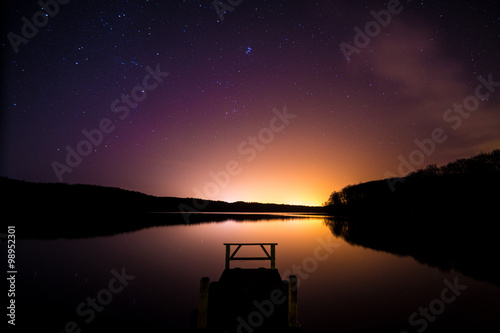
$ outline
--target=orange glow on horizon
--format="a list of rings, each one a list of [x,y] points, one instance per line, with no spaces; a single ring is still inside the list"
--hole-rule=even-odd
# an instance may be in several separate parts
[[[157,182],[150,179],[166,178],[160,173],[156,176],[150,173],[147,178],[152,195],[160,196],[192,197],[208,200],[219,200],[229,202],[239,201],[314,206],[320,206],[327,201],[331,193],[348,185],[382,178],[384,171],[390,169],[392,165],[384,152],[378,151],[377,160],[371,158],[375,147],[365,147],[362,152],[340,146],[333,145],[325,155],[325,146],[317,143],[326,140],[333,142],[347,142],[349,146],[354,146],[362,139],[340,131],[332,133],[326,128],[321,131],[307,131],[291,122],[286,133],[277,133],[274,140],[265,145],[254,156],[238,153],[238,146],[247,140],[245,134],[235,135],[242,141],[235,141],[233,133],[220,138],[215,142],[207,142],[197,146],[201,153],[191,151],[183,152],[186,162],[173,163],[169,161],[160,162],[157,170],[172,169],[178,176],[174,180],[170,179],[163,187],[164,191],[158,191]],[[193,158],[204,163],[187,162]],[[143,159],[138,158],[136,163],[142,163]],[[230,147],[225,150],[218,147]],[[250,133],[258,132],[258,128]],[[294,112],[302,114],[299,110]]]

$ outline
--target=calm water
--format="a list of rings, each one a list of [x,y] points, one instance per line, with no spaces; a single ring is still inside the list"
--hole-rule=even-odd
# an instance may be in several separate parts
[[[190,313],[196,307],[200,279],[204,276],[217,281],[224,268],[224,242],[277,242],[276,265],[283,278],[287,278],[292,270],[299,277],[299,318],[304,332],[419,332],[474,330],[481,328],[499,328],[500,288],[454,272],[446,273],[419,263],[411,257],[403,257],[348,244],[341,238],[335,238],[321,217],[303,219],[267,220],[256,222],[241,222],[231,221],[191,225],[156,227],[119,235],[84,239],[34,240],[17,240],[18,271],[16,292],[17,312],[17,329],[27,326],[46,332],[70,332],[125,331],[136,331],[138,326],[149,332],[187,332]],[[92,299],[97,297],[103,304],[92,304]],[[232,266],[242,266],[249,262],[235,262]],[[265,266],[268,262],[257,262],[256,266]],[[455,295],[448,284],[455,285]]]

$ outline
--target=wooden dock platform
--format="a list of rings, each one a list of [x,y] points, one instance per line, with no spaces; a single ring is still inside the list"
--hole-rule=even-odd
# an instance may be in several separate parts
[[[197,322],[192,332],[246,333],[269,332],[300,332],[297,314],[297,278],[293,275],[287,280],[283,280],[275,266],[275,248],[278,243],[223,243],[226,247],[226,255],[225,268],[219,280],[211,282],[207,277],[201,278],[198,308],[193,319]],[[232,260],[268,260],[272,263],[270,268],[229,268]],[[243,246],[259,246],[266,256],[260,257],[237,257],[236,255]],[[231,246],[237,246],[233,252]]]

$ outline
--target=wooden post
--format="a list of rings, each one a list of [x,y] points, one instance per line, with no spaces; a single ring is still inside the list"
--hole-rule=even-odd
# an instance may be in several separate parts
[[[225,269],[229,269],[230,267],[230,244],[225,244],[226,248],[225,266]]]
[[[297,327],[298,325],[298,320],[297,297],[297,278],[294,274],[289,277],[289,285],[288,308],[288,314],[289,326],[292,327]]]
[[[271,244],[271,269],[275,269],[275,244]]]
[[[200,282],[200,289],[198,309],[197,326],[198,328],[203,329],[207,328],[207,317],[208,301],[208,297],[209,287],[210,281],[208,277],[203,277]]]

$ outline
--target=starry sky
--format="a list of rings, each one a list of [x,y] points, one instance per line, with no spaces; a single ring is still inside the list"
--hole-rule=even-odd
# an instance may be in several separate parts
[[[2,2],[2,56],[0,176],[29,181],[79,183],[118,187],[158,196],[199,197],[203,199],[321,205],[332,192],[350,184],[396,176],[433,164],[442,165],[457,159],[500,148],[500,9],[496,1],[303,1],[225,0],[221,3],[210,1],[120,1],[39,1]]]

